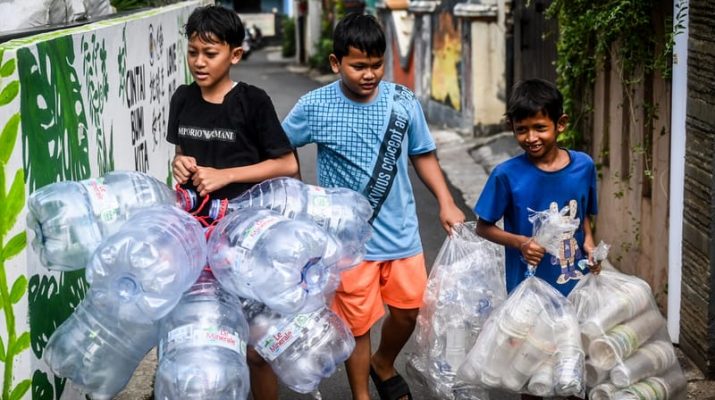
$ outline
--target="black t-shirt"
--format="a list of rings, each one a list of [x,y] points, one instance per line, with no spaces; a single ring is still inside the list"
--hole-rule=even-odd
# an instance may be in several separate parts
[[[168,142],[180,146],[184,154],[195,158],[198,165],[220,169],[252,165],[267,159],[276,158],[293,150],[281,126],[270,98],[262,89],[240,82],[233,87],[225,96],[222,104],[209,103],[203,99],[200,89],[196,83],[180,86],[172,96],[170,107],[167,137]],[[210,194],[211,198],[234,198],[258,182],[251,183],[233,183]],[[194,188],[190,181],[187,187]]]

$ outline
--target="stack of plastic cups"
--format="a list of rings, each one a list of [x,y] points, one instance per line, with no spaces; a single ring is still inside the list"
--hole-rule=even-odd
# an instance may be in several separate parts
[[[510,309],[503,309],[504,313],[497,321],[497,331],[494,350],[491,354],[483,371],[482,378],[485,384],[493,387],[501,379],[501,383],[507,388],[514,391],[520,391],[524,383],[511,367],[514,358],[524,342],[529,331],[534,324],[542,308],[535,294],[531,291],[522,293],[521,301]]]
[[[628,358],[614,367],[611,371],[610,376],[612,383],[618,387],[626,387],[634,384],[642,379],[667,370],[677,362],[677,358],[672,345],[665,341],[654,341],[646,344],[640,348]]]
[[[620,290],[613,293],[614,296],[609,298],[609,301],[599,305],[595,314],[582,323],[581,329],[584,347],[588,347],[591,341],[602,335],[617,325],[634,317],[641,314],[648,308],[652,306],[650,289],[645,282],[638,280],[618,282],[623,285]]]
[[[550,318],[546,312],[541,312],[526,336],[525,340],[514,357],[511,366],[510,372],[503,377],[505,386],[512,390],[519,391],[527,382],[537,370],[541,364],[545,363],[555,353],[555,343],[553,342],[554,332],[554,321]]]
[[[664,326],[664,320],[660,314],[656,309],[651,309],[646,312],[610,330],[604,335],[593,340],[589,346],[589,355],[594,366],[606,370],[611,370],[620,361],[624,360],[649,339]]]
[[[588,399],[591,400],[612,400],[614,395],[618,390],[616,386],[608,382],[602,383],[592,388],[589,392]]]
[[[609,372],[598,367],[594,365],[592,361],[589,359],[585,361],[586,379],[586,383],[588,387],[594,387],[598,385],[604,381],[609,377]]]
[[[573,318],[562,318],[556,321],[556,337],[557,349],[555,354],[554,377],[554,391],[557,396],[568,396],[578,394],[584,392],[584,362],[585,356],[581,342],[580,332],[578,322]]]
[[[527,388],[528,392],[536,396],[545,397],[549,397],[553,395],[554,391],[554,367],[555,359],[552,355],[548,360],[539,365],[529,381]]]
[[[686,388],[687,384],[683,374],[677,369],[672,369],[661,376],[650,377],[624,389],[616,391],[611,399],[616,400],[650,400],[673,399],[677,398],[682,395],[682,391]]]

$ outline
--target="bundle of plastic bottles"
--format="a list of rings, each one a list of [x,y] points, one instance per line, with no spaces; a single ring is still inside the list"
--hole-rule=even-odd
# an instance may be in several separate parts
[[[81,390],[96,399],[110,399],[124,388],[145,354],[157,344],[159,336],[159,321],[173,309],[185,291],[195,282],[205,265],[206,246],[201,225],[190,215],[173,206],[158,206],[144,209],[128,219],[115,234],[108,237],[97,247],[89,261],[86,273],[91,288],[75,311],[51,336],[44,350],[44,359],[54,374],[68,379]]]
[[[84,269],[91,288],[72,316],[55,331],[44,350],[44,358],[54,374],[64,377],[95,399],[112,398],[124,387],[146,352],[160,343],[156,398],[245,399],[249,387],[245,369],[245,345],[248,333],[236,295],[258,300],[265,316],[273,325],[260,324],[257,331],[267,338],[290,330],[293,340],[281,344],[274,354],[262,350],[283,382],[299,391],[310,391],[351,353],[355,341],[343,322],[324,306],[338,285],[340,272],[361,262],[370,230],[368,221],[372,212],[366,199],[347,189],[324,190],[294,181],[258,185],[238,202],[219,202],[235,204],[213,230],[208,245],[205,230],[194,216],[182,210],[186,197],[145,174],[131,171],[111,173],[100,179],[52,184],[33,193],[28,202],[28,223],[35,232],[33,247],[46,267],[57,270]],[[297,376],[292,369],[298,358],[302,364],[314,363],[313,372]],[[213,271],[198,279],[207,262]]]
[[[587,350],[586,369],[590,400],[669,400],[686,398],[686,382],[667,331],[665,320],[659,311],[649,286],[641,279],[612,270],[604,270],[598,275],[590,275],[581,280],[570,294],[569,299],[575,306],[581,329],[584,346]]]
[[[484,392],[473,385],[467,385],[455,379],[457,370],[474,344],[492,310],[502,304],[507,297],[504,280],[502,251],[498,246],[476,235],[476,222],[467,222],[453,227],[452,233],[444,242],[434,262],[428,281],[423,304],[416,319],[416,351],[408,355],[408,370],[410,377],[421,383],[439,399],[484,399]]]

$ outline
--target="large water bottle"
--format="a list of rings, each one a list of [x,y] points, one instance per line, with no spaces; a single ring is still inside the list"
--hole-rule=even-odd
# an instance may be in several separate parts
[[[246,361],[246,343],[248,336],[248,326],[241,309],[240,300],[221,288],[208,269],[201,276],[197,282],[184,294],[180,302],[160,324],[159,362],[155,380],[154,397],[158,400],[190,399],[201,400],[225,400],[246,399],[249,391],[249,373]]]
[[[209,263],[215,276],[224,287],[235,295],[260,301],[276,311],[287,314],[311,311],[324,305],[323,294],[330,280],[331,268],[334,268],[335,259],[331,259],[330,235],[318,226],[308,220],[292,220],[271,210],[249,208],[227,215],[216,226],[209,239]]]
[[[300,393],[308,393],[316,390],[321,380],[333,374],[337,366],[348,358],[355,346],[354,337],[343,321],[328,308],[324,307],[313,312],[285,317],[264,308],[264,312],[252,313],[254,317],[250,320],[252,344],[260,355],[270,364],[273,370],[282,382],[291,389]]]
[[[190,215],[174,206],[163,205],[142,209],[134,215],[114,234],[106,238],[95,251],[87,266],[86,277],[94,291],[103,293],[126,306],[121,309],[128,314],[117,316],[124,319],[135,319],[158,320],[168,314],[178,302],[182,294],[196,281],[206,264],[206,242],[202,226]]]
[[[371,228],[369,222],[374,211],[367,199],[359,193],[346,188],[325,188],[307,184],[293,178],[281,177],[267,180],[254,186],[240,196],[228,202],[229,211],[237,209],[250,207],[267,208],[275,211],[291,219],[308,218],[330,233],[335,235],[342,247],[342,257],[339,268],[348,268],[357,264],[361,261],[365,253],[364,246],[371,234]]]
[[[28,209],[27,224],[35,233],[32,244],[43,265],[50,269],[64,271],[84,268],[93,251],[105,237],[117,231],[121,225],[139,209],[158,204],[176,204],[176,195],[168,186],[146,174],[134,171],[115,171],[107,174],[102,178],[79,181],[67,181],[55,183],[45,186],[32,193],[28,199]]]
[[[44,359],[53,374],[65,378],[96,400],[110,400],[124,388],[146,353],[158,343],[158,324],[154,322],[143,322],[138,319],[121,319],[116,316],[121,314],[123,305],[103,293],[90,290],[71,316],[52,334],[44,350]]]

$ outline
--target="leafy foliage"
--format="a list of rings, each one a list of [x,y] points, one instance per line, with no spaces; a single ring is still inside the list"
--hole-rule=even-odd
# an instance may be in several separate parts
[[[632,86],[638,83],[641,75],[658,72],[667,79],[670,75],[670,60],[672,56],[672,44],[675,33],[666,25],[666,47],[661,51],[657,51],[655,28],[652,22],[656,9],[660,4],[657,0],[607,0],[603,1],[581,0],[554,0],[548,10],[548,15],[558,20],[559,28],[559,39],[557,43],[557,59],[556,64],[558,85],[564,96],[565,112],[571,116],[571,130],[561,137],[567,144],[577,148],[583,146],[583,134],[587,127],[583,126],[583,120],[592,110],[590,91],[595,81],[597,72],[609,60],[615,60],[621,72],[621,80],[624,86]]]
[[[296,53],[296,42],[295,23],[295,19],[290,17],[285,16],[282,21],[282,57],[293,57]]]

